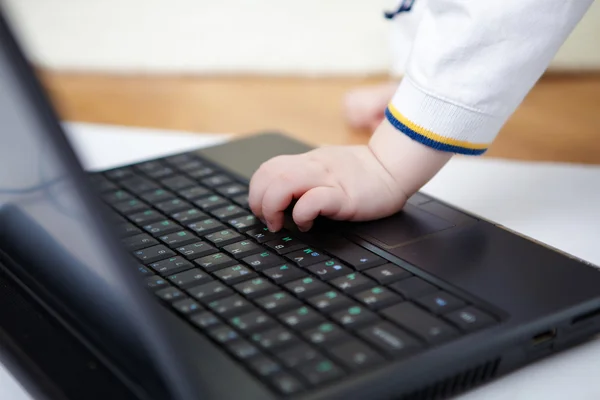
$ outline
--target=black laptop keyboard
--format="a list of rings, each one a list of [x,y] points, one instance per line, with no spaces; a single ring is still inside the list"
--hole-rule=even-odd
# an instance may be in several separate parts
[[[304,243],[288,232],[271,233],[248,211],[248,186],[194,154],[184,154],[92,175],[93,182],[102,194],[102,198],[116,210],[115,222],[124,247],[139,261],[139,271],[148,287],[167,305],[227,351],[256,375],[282,394],[290,394],[310,389],[416,353],[496,323],[493,317],[454,293],[439,288],[432,283],[342,237],[316,248]]]

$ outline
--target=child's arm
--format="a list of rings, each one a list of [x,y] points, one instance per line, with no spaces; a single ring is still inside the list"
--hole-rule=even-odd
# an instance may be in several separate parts
[[[368,146],[344,146],[320,148],[301,155],[277,157],[263,164],[252,179],[250,190],[250,204],[254,213],[267,222],[270,229],[279,231],[283,224],[283,212],[294,199],[298,199],[293,211],[294,220],[302,230],[308,230],[318,215],[345,220],[366,220],[384,217],[400,210],[408,198],[434,176],[455,153],[478,155],[484,153],[502,126],[541,75],[561,45],[591,4],[593,0],[430,0],[420,24],[404,78],[386,113],[387,120],[378,127]]]

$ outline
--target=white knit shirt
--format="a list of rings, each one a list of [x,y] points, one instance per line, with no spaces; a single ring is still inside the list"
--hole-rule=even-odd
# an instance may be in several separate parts
[[[415,0],[426,2],[421,15],[403,79],[386,112],[386,117],[395,127],[415,140],[440,150],[475,155],[484,153],[495,138],[501,128],[548,66],[563,43],[591,5],[594,0]]]

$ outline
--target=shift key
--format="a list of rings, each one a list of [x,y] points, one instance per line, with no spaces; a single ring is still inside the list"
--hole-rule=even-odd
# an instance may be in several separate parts
[[[325,245],[323,249],[358,270],[362,270],[373,267],[385,264],[387,261],[373,253],[345,239],[336,239],[333,243]]]

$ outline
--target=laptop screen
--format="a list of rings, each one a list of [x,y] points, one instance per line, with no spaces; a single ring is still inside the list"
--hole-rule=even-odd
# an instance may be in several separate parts
[[[174,349],[170,348],[155,311],[156,304],[150,301],[134,274],[135,265],[110,238],[107,229],[101,221],[104,217],[101,203],[89,191],[85,177],[34,77],[12,37],[0,12],[0,260],[46,304],[77,331],[83,331],[96,347],[114,356],[113,365],[139,375],[145,389],[159,393],[167,386],[174,385],[183,390],[185,383],[176,359]]]

